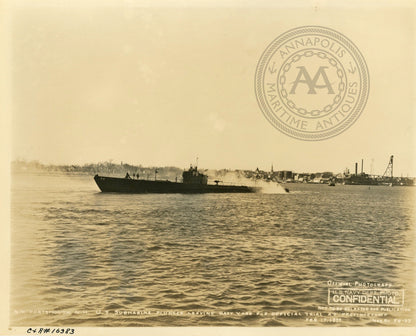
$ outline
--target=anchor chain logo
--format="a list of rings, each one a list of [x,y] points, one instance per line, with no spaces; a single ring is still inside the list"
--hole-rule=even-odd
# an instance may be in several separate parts
[[[294,138],[311,141],[328,139],[341,133],[353,124],[359,117],[365,106],[369,92],[369,78],[367,66],[363,57],[357,47],[348,39],[340,33],[328,28],[315,26],[308,26],[293,29],[276,38],[266,49],[260,59],[255,73],[255,92],[260,107],[267,120],[280,131]]]

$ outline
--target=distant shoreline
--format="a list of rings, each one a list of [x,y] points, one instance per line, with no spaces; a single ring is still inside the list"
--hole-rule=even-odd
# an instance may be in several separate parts
[[[229,169],[203,169],[201,170],[211,178],[229,178],[244,179],[272,181],[282,183],[306,183],[319,184],[333,182],[340,184],[367,184],[372,185],[390,183],[397,185],[401,185],[412,186],[416,185],[416,178],[412,177],[395,177],[392,179],[388,177],[381,178],[380,176],[370,175],[364,173],[358,174],[324,172],[306,173],[299,173],[287,170],[283,171],[265,171],[257,169],[253,170]],[[62,173],[74,175],[88,175],[92,176],[96,174],[118,177],[125,176],[126,173],[133,174],[143,179],[153,179],[156,173],[158,179],[179,180],[182,176],[183,168],[170,166],[166,167],[145,167],[141,165],[133,165],[126,163],[117,164],[110,161],[80,165],[64,165],[44,164],[38,161],[14,160],[11,164],[11,173],[44,173],[51,174]]]

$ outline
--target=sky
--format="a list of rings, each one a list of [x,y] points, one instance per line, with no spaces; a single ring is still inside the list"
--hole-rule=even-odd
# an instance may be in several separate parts
[[[345,168],[354,169],[354,163],[364,159],[364,172],[383,175],[391,154],[395,156],[395,175],[416,176],[415,131],[415,13],[400,2],[393,5],[364,1],[351,6],[305,1],[293,2],[292,6],[271,6],[272,2],[263,1],[253,5],[224,5],[212,0],[209,5],[169,5],[165,2],[76,2],[44,2],[18,1],[11,11],[10,36],[11,147],[12,159],[38,160],[50,164],[81,164],[111,160],[147,166],[175,166],[184,168],[198,159],[201,168],[257,169],[291,170],[299,172],[329,171],[342,172]],[[366,59],[370,78],[370,92],[367,104],[360,118],[348,129],[336,137],[323,141],[309,142],[291,138],[275,129],[266,119],[258,106],[254,90],[254,76],[257,63],[265,48],[279,35],[293,28],[306,25],[321,25],[337,30],[354,42]]]

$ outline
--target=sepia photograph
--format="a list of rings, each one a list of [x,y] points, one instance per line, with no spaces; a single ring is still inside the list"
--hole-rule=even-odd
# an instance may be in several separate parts
[[[1,82],[2,202],[2,335],[89,335],[178,333],[194,335],[220,333],[256,334],[297,333],[325,334],[352,333],[411,335],[415,331],[416,235],[416,154],[415,45],[416,3],[412,1],[295,1],[73,0],[18,0],[1,3]]]

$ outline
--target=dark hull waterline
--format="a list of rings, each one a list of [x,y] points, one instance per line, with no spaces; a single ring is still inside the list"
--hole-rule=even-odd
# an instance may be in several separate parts
[[[190,183],[185,183],[166,181],[161,181],[139,180],[124,178],[106,177],[97,175],[93,178],[102,192],[134,193],[216,193],[252,193],[260,191],[262,188],[245,186],[223,185],[198,184]]]

